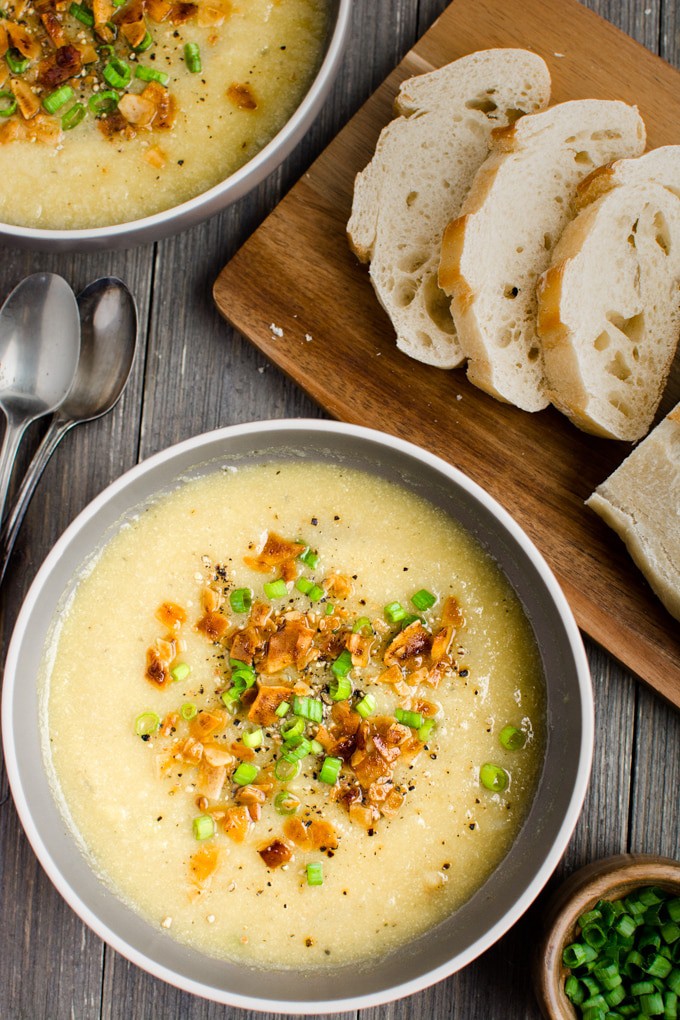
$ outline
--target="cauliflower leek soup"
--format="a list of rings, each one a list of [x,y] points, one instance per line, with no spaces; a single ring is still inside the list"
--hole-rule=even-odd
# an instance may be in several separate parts
[[[544,686],[539,657],[528,621],[497,564],[446,514],[398,485],[352,469],[302,462],[274,462],[216,471],[162,496],[120,529],[79,579],[46,650],[42,694],[45,755],[59,802],[92,864],[108,884],[149,922],[206,954],[277,967],[317,967],[376,957],[434,925],[469,898],[501,861],[518,833],[537,785],[545,749]]]
[[[221,182],[262,148],[288,120],[305,94],[319,65],[327,27],[327,0],[0,0],[0,175],[11,184],[0,193],[0,221],[35,228],[72,229],[107,226],[137,219],[180,204]]]

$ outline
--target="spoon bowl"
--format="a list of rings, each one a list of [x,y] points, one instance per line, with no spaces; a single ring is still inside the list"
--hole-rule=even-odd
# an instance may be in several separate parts
[[[12,291],[0,310],[0,407],[8,420],[0,456],[0,520],[3,511],[17,449],[26,427],[36,419],[54,411],[67,395],[73,382],[80,350],[80,327],[77,303],[73,292],[64,279],[55,274],[39,273],[26,278]]]
[[[91,283],[78,295],[76,309],[80,317],[80,353],[72,385],[66,397],[58,408],[43,439],[30,464],[0,535],[0,584],[3,579],[12,550],[31,497],[49,459],[64,435],[75,425],[93,420],[109,412],[119,400],[126,386],[134,359],[137,335],[137,314],[134,300],[127,286],[117,278],[105,277]]]

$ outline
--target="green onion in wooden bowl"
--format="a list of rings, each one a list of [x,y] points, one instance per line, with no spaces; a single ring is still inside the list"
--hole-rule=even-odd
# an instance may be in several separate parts
[[[628,1017],[658,1017],[662,1020],[673,1020],[680,1015],[680,861],[650,855],[623,854],[595,862],[577,871],[559,888],[546,907],[544,933],[534,960],[534,985],[539,1004],[546,1020],[617,1020]]]

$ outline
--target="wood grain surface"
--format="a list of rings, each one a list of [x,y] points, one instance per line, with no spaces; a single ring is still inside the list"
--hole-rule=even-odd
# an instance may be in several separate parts
[[[113,274],[125,280],[136,295],[140,314],[140,344],[132,381],[123,400],[108,417],[70,432],[49,464],[30,507],[0,597],[1,662],[23,598],[42,560],[78,511],[125,469],[172,443],[219,426],[257,419],[324,415],[325,411],[218,315],[210,291],[223,266],[444,9],[449,0],[354,0],[351,38],[340,75],[319,120],[281,169],[242,201],[206,223],[171,239],[131,251],[89,255],[43,255],[0,246],[0,301],[25,275],[42,270],[61,273],[77,291],[98,275]],[[561,865],[532,909],[498,944],[459,973],[429,989],[388,1006],[341,1015],[341,1020],[541,1020],[528,975],[537,926],[550,894],[570,872],[591,860],[621,852],[654,853],[680,858],[680,714],[590,640],[586,642],[597,704],[593,773],[584,808]],[[103,943],[82,924],[51,884],[37,862],[19,824],[0,763],[0,1020],[256,1020],[275,1020],[274,1014],[253,1014],[199,999],[146,974]],[[680,0],[586,0],[589,6],[676,67],[680,65]],[[25,439],[17,471],[25,466],[45,426],[35,425]]]
[[[355,173],[367,164],[382,126],[390,119],[393,99],[400,81],[478,49],[497,46],[525,46],[541,54],[551,70],[554,101],[592,97],[621,99],[637,104],[648,127],[648,147],[680,141],[680,74],[575,0],[455,0],[223,270],[215,283],[215,300],[223,315],[335,417],[402,435],[452,462],[491,492],[524,526],[557,574],[582,629],[676,705],[680,705],[680,626],[658,601],[616,537],[583,502],[628,453],[630,446],[585,435],[552,409],[532,415],[504,405],[468,384],[463,370],[445,371],[410,360],[395,348],[393,330],[370,285],[367,270],[349,251],[345,235]],[[662,406],[664,412],[680,399],[680,361],[678,357]]]

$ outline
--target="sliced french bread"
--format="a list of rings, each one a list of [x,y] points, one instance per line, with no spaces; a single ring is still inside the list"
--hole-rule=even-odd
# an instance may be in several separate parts
[[[661,185],[651,182],[616,186],[583,209],[567,226],[554,251],[553,262],[538,284],[538,330],[541,341],[548,399],[580,428],[594,434],[633,442],[645,436],[651,426],[667,380],[680,335],[680,199]]]
[[[667,188],[680,197],[680,145],[670,145],[653,149],[636,158],[618,160],[596,169],[579,184],[577,198],[577,208],[582,208],[616,186],[638,184],[653,181]]]
[[[509,128],[493,132],[492,151],[477,173],[459,216],[448,225],[443,236],[439,283],[452,299],[452,312],[462,349],[468,360],[468,378],[493,396],[529,411],[538,411],[548,405],[539,338],[536,329],[536,284],[539,276],[549,266],[554,246],[573,214],[577,185],[595,167],[619,157],[638,155],[645,147],[645,128],[637,109],[619,101],[579,100],[556,105],[543,112],[524,117]]]
[[[399,348],[415,359],[444,368],[460,365],[462,356],[446,296],[440,290],[437,280],[441,234],[448,221],[457,215],[475,173],[487,155],[492,128],[509,124],[522,113],[544,109],[550,97],[550,76],[543,59],[522,49],[498,49],[473,53],[439,69],[402,82],[395,105],[396,118],[382,130],[372,161],[356,178],[351,216],[347,229],[351,247],[361,260],[370,263],[370,277],[378,298],[393,322]]]
[[[625,543],[631,556],[670,613],[680,620],[680,403],[670,413],[633,451],[615,472],[599,486],[586,502],[595,511],[616,531]]]

